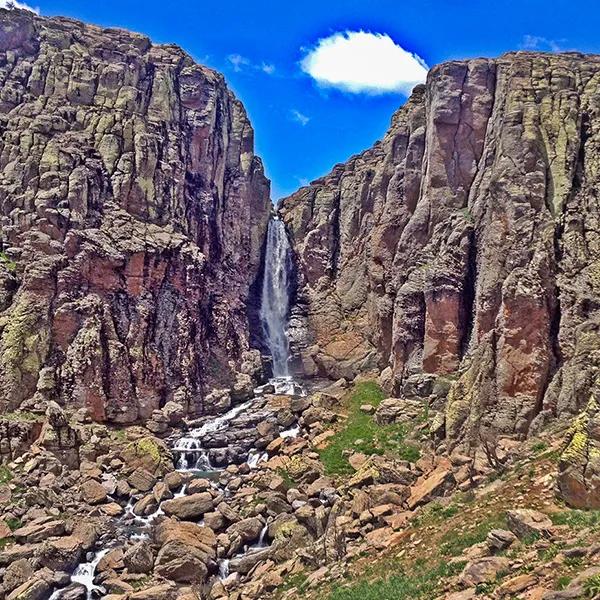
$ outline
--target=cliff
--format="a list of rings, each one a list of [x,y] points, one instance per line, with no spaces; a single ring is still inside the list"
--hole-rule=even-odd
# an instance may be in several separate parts
[[[260,159],[253,154],[253,131],[243,107],[226,86],[223,76],[196,63],[176,45],[153,45],[146,36],[92,26],[64,18],[44,19],[23,10],[0,10],[0,412],[6,412],[55,399],[71,408],[87,407],[97,421],[130,422],[145,418],[173,397],[191,413],[202,410],[206,384],[227,382],[234,364],[248,347],[247,298],[258,269],[270,206],[269,188]]]
[[[417,87],[406,104],[397,111],[383,140],[283,201],[281,209],[296,251],[300,288],[291,331],[308,373],[350,377],[367,370],[381,371],[389,392],[406,394],[411,382],[419,379],[449,389],[443,409],[442,433],[450,444],[476,441],[485,431],[522,438],[555,417],[574,415],[585,407],[595,386],[600,356],[600,252],[598,228],[600,57],[572,53],[551,55],[517,52],[493,60],[481,59],[446,63],[431,69],[426,85]]]

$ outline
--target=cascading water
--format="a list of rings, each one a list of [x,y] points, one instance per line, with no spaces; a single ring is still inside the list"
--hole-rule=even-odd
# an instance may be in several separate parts
[[[289,276],[291,269],[291,250],[284,223],[276,216],[269,221],[268,228],[260,316],[264,334],[264,338],[272,357],[273,378],[289,378],[289,343],[286,333],[286,329],[289,306]]]

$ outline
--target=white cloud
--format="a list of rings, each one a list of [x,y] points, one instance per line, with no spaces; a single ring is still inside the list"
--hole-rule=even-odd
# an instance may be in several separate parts
[[[297,122],[301,125],[303,126],[307,125],[310,120],[310,117],[309,117],[298,110],[293,108],[290,112],[292,119],[293,120]]]
[[[250,59],[242,55],[235,53],[237,54],[230,54],[227,58],[228,62],[232,65],[234,72],[241,72],[248,69],[256,71],[260,71],[268,75],[272,75],[275,71],[275,64],[265,62],[255,63]]]
[[[34,8],[24,3],[20,2],[16,0],[0,0],[0,8],[13,9],[11,8],[23,9],[39,14],[39,8]]]
[[[408,95],[416,84],[424,82],[426,78],[428,67],[420,57],[403,49],[386,34],[380,34],[362,31],[348,31],[337,33],[319,40],[315,47],[308,52],[301,62],[301,68],[321,85],[341,89],[348,92],[377,94],[395,92],[400,92]]]
[[[234,71],[238,72],[242,71],[243,67],[250,65],[250,60],[244,57],[239,54],[232,54],[227,57],[227,59],[233,67]]]
[[[527,34],[523,38],[521,45],[522,49],[530,50],[560,52],[564,50],[562,46],[566,40],[562,39],[558,40],[550,39],[540,36]]]

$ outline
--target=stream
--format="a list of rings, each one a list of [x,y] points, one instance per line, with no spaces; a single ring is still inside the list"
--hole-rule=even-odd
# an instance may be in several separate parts
[[[254,397],[231,408],[221,415],[207,418],[198,426],[191,429],[183,436],[171,441],[171,449],[176,458],[176,470],[209,479],[215,489],[226,492],[214,476],[231,464],[247,463],[252,470],[269,458],[268,453],[256,446],[258,426],[272,414],[265,399],[268,395],[305,396],[307,391],[289,373],[290,352],[287,326],[289,314],[292,265],[291,249],[285,225],[278,216],[273,215],[269,221],[266,241],[264,274],[262,286],[260,315],[263,337],[271,357],[272,375],[268,382],[254,390]],[[161,502],[152,514],[141,516],[135,514],[134,507],[141,496],[131,498],[125,508],[124,515],[114,521],[115,528],[114,541],[93,553],[88,553],[86,560],[78,565],[71,576],[70,583],[85,586],[88,600],[104,595],[106,590],[94,583],[97,567],[102,558],[124,538],[135,541],[149,538],[155,520],[164,514]],[[266,547],[267,521],[255,543],[245,546],[242,552],[231,557],[218,559],[218,576],[225,580],[230,574],[230,562]],[[281,438],[294,438],[300,433],[299,425],[296,418],[278,431]],[[65,588],[53,592],[51,600],[60,600]],[[186,495],[185,483],[174,497]],[[203,519],[197,523],[203,527]]]

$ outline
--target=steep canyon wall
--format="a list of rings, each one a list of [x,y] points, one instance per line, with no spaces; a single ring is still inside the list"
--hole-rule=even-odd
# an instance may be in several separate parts
[[[518,52],[497,58],[445,63],[431,70],[426,85],[418,86],[406,104],[398,110],[384,139],[283,201],[281,211],[293,240],[300,277],[299,302],[294,311],[291,331],[307,372],[349,377],[368,370],[382,371],[390,391],[398,393],[411,374],[432,374],[446,381],[450,388],[445,408],[445,432],[450,441],[473,440],[484,428],[521,437],[554,416],[576,414],[589,400],[600,361],[600,250],[598,197],[600,148],[600,57],[573,53],[552,55]]]
[[[146,36],[97,27],[62,18],[45,19],[25,11],[0,9],[0,346],[0,411],[32,407],[40,400],[55,399],[71,408],[87,407],[95,419],[126,423],[142,419],[174,397],[192,413],[200,411],[207,384],[227,382],[233,362],[248,348],[247,297],[256,274],[270,209],[269,184],[253,151],[253,131],[242,105],[227,88],[222,75],[197,64],[177,46],[152,44]]]

